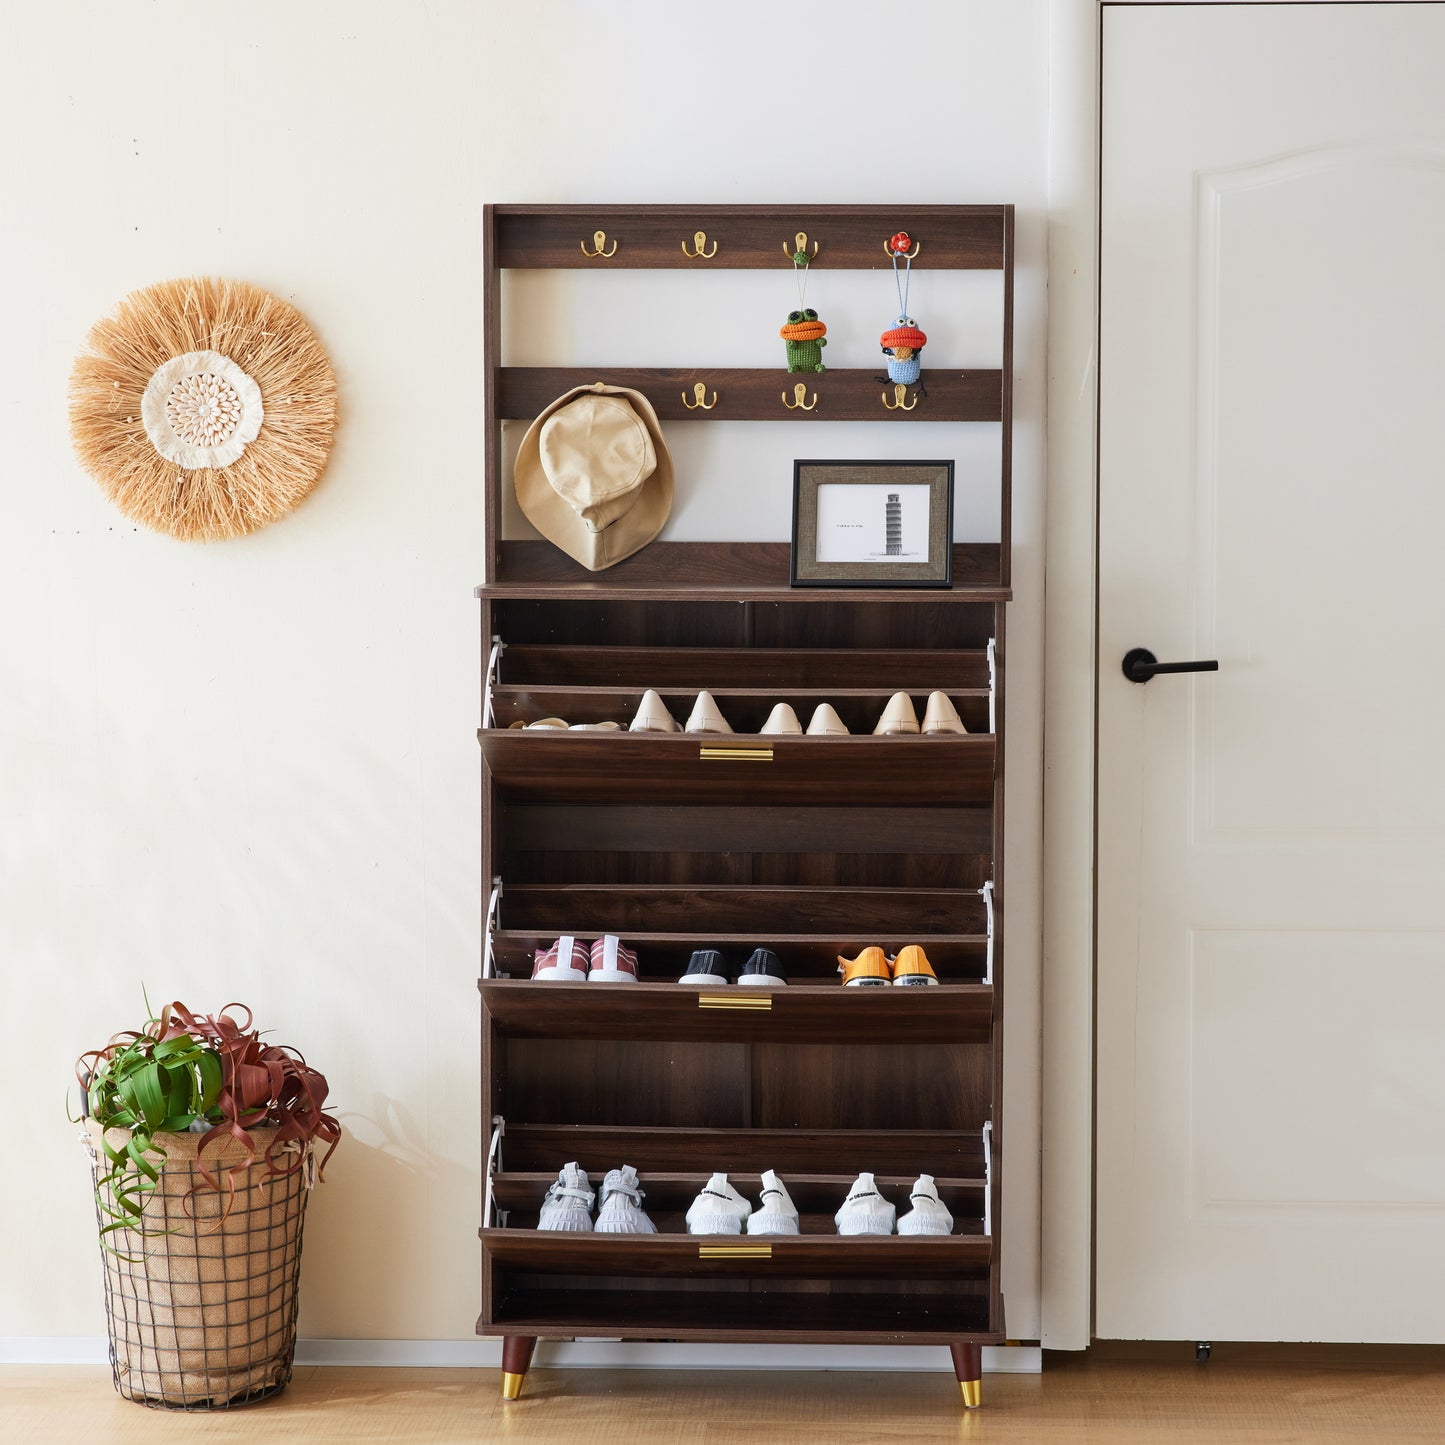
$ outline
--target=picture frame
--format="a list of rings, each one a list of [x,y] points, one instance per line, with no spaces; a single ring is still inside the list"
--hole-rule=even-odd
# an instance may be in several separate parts
[[[794,461],[791,587],[951,588],[954,462],[950,460],[802,460]]]

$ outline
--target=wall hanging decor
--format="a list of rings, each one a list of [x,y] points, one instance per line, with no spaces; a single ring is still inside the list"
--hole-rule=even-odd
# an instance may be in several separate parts
[[[822,349],[826,344],[827,325],[819,319],[816,310],[806,307],[807,277],[811,258],[806,249],[806,236],[801,232],[796,239],[798,248],[792,254],[798,293],[798,307],[789,313],[786,323],[780,329],[779,334],[785,343],[787,369],[790,373],[802,371],[823,372],[827,369],[822,358]]]
[[[921,351],[927,340],[926,334],[918,328],[908,311],[912,260],[922,248],[905,232],[901,231],[894,234],[885,244],[885,250],[891,258],[900,311],[894,324],[880,335],[880,341],[886,364],[888,380],[906,386],[920,382],[921,371]],[[899,274],[899,259],[905,262],[903,273]],[[902,397],[897,397],[895,405],[902,404]]]
[[[211,278],[171,280],[133,292],[92,328],[71,372],[69,394],[72,439],[80,462],[120,510],[137,522],[182,540],[217,540],[251,533],[291,511],[312,490],[326,466],[337,421],[337,385],[327,356],[307,322],[292,305],[249,283]]]

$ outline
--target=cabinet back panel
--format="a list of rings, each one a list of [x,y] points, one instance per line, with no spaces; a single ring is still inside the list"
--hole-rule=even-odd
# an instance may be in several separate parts
[[[684,1046],[661,1042],[509,1038],[501,1042],[506,1117],[520,1123],[664,1127],[735,1128],[748,1125],[750,1080],[745,1043],[690,1043]]]
[[[988,1117],[992,1083],[991,1056],[988,1047],[964,1047],[953,1044],[915,1044],[905,1049],[890,1045],[844,1045],[787,1043],[752,1045],[753,1124],[759,1128],[977,1130]]]
[[[763,809],[740,805],[647,807],[625,805],[565,806],[499,802],[492,807],[496,843],[511,857],[528,853],[586,852],[838,855],[842,843],[849,855],[939,855],[946,858],[990,853],[993,846],[993,813],[990,807],[931,808],[906,811],[885,807],[802,806]],[[554,870],[556,882],[566,879]]]
[[[876,649],[979,649],[995,634],[995,606],[989,603],[929,602],[919,597],[902,608],[893,603],[811,602],[670,601],[665,605],[629,600],[495,600],[493,628],[508,644],[605,645],[616,647],[719,647]]]

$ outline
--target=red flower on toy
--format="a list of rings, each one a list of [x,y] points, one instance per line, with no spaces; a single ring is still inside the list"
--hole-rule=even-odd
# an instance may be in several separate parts
[[[911,250],[912,244],[911,238],[907,232],[901,231],[891,237],[888,244],[892,251],[899,254],[906,254]]]

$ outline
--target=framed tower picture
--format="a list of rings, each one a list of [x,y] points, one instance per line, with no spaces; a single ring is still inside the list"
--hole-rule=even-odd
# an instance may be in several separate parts
[[[859,461],[799,460],[794,463],[793,524],[791,586],[948,588],[952,582],[952,522],[954,461]]]

